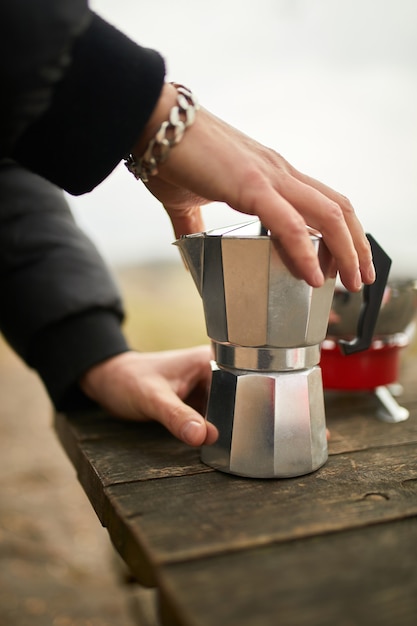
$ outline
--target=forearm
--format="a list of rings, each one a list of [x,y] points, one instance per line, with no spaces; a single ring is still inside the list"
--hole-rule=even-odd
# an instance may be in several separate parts
[[[94,14],[88,28],[77,37],[71,49],[70,62],[61,80],[55,85],[52,99],[45,111],[25,129],[13,147],[11,154],[18,162],[74,194],[79,194],[89,191],[102,181],[131,149],[140,136],[158,100],[164,81],[165,68],[163,58],[154,51],[139,46]]]
[[[11,346],[28,364],[39,372],[54,402],[58,405],[76,391],[78,378],[90,367],[98,362],[128,349],[121,328],[123,313],[121,297],[113,278],[91,241],[77,227],[61,192],[45,180],[13,164],[0,165],[0,288],[2,296],[0,311],[0,329]]]
[[[12,146],[24,129],[46,110],[50,104],[56,84],[63,78],[70,62],[71,50],[74,40],[84,32],[92,17],[87,0],[36,0],[14,0],[14,2],[0,2],[0,76],[1,84],[0,107],[0,155],[9,154]]]
[[[77,315],[65,318],[57,324],[48,326],[31,339],[27,361],[30,366],[35,369],[41,378],[55,407],[59,410],[68,410],[80,408],[87,403],[79,383],[86,372],[113,357],[130,350],[121,329],[121,320],[114,309],[110,307],[96,308],[92,307]]]

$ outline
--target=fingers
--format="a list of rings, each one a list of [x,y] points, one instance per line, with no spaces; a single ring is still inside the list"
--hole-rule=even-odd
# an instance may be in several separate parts
[[[153,409],[148,413],[150,418],[160,422],[174,436],[188,445],[193,446],[210,445],[217,439],[218,433],[216,428],[190,407],[181,401],[175,393],[171,390],[154,398]]]
[[[206,199],[195,195],[186,188],[172,184],[164,179],[160,176],[156,176],[148,181],[146,185],[150,192],[162,203],[170,218],[176,237],[192,233],[203,231],[205,227],[201,212],[201,205],[208,203]]]
[[[349,201],[329,188],[307,177],[299,176],[304,180],[299,180],[291,174],[281,172],[275,188],[256,193],[253,211],[279,240],[284,252],[284,261],[292,272],[298,277],[304,278],[308,283],[315,287],[321,286],[323,279],[316,253],[311,243],[306,226],[311,226],[320,232],[334,260],[342,281],[346,288],[351,291],[359,291],[363,282],[372,283],[375,278],[372,256],[369,243]]]
[[[285,194],[287,199],[303,217],[306,223],[322,233],[324,241],[335,260],[342,281],[348,290],[357,291],[361,288],[362,282],[359,257],[350,231],[343,212],[339,204],[311,186],[290,177],[286,183]]]
[[[297,277],[305,280],[314,287],[323,286],[324,278],[315,249],[312,244],[303,218],[285,198],[278,194],[271,188],[257,194],[253,207],[253,213],[259,216],[264,226],[271,231],[272,236],[278,239],[283,249],[281,253],[284,261],[292,273]]]
[[[305,225],[312,226],[321,232],[346,288],[352,291],[360,290],[362,282],[372,283],[375,277],[369,243],[350,203],[345,197],[318,181],[299,172],[277,153],[259,144],[201,108],[196,121],[160,169],[161,187],[153,191],[163,202],[171,218],[176,236],[204,230],[200,212],[195,209],[197,202],[220,201],[245,214],[256,215],[279,241],[284,251],[285,261],[293,273],[315,287],[322,286],[324,279],[318,259]]]
[[[185,211],[179,212],[181,211],[171,210],[168,206],[164,206],[170,218],[176,238],[178,238],[182,235],[186,235],[192,233],[204,232],[205,226],[200,207],[190,207]]]
[[[346,197],[324,184],[310,177],[297,172],[296,174],[302,182],[321,193],[325,197],[336,203],[336,218],[338,217],[337,211],[340,210],[344,221],[348,229],[349,235],[352,239],[354,247],[358,257],[359,267],[361,277],[364,283],[369,284],[373,283],[375,279],[375,269],[372,260],[372,254],[370,246],[363,229],[350,202]],[[329,230],[331,235],[332,233],[324,218],[324,224],[319,228],[323,234],[326,232],[326,241],[329,237],[326,231]],[[333,254],[337,258],[338,255]]]
[[[81,387],[86,394],[116,417],[137,421],[156,420],[167,428],[174,436],[188,444],[194,446],[213,443],[218,435],[216,428],[211,424],[207,423],[200,413],[184,402],[196,388],[206,389],[211,375],[209,361],[211,355],[209,345],[181,350],[152,353],[125,352],[98,364],[86,372],[80,381]]]
[[[192,446],[209,445],[217,439],[218,435],[217,429],[203,418],[204,417],[187,403],[193,401],[195,406],[204,412],[208,387],[211,376],[211,369],[210,365],[211,351],[209,346],[199,346],[192,348],[161,353],[164,362],[157,367],[162,378],[151,378],[147,389],[148,397],[145,409],[149,417],[158,421],[162,424],[177,438]]]

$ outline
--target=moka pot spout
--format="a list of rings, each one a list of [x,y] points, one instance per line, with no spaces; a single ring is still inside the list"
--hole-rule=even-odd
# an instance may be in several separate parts
[[[195,233],[197,234],[183,235],[172,244],[179,247],[184,263],[190,272],[199,293],[202,297],[203,275],[204,245],[205,233]]]

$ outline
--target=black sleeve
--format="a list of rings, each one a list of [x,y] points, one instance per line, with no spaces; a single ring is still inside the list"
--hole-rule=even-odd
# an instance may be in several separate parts
[[[0,165],[0,328],[6,339],[27,364],[37,370],[57,408],[71,408],[83,399],[77,384],[79,377],[92,365],[129,349],[121,329],[123,309],[120,295],[113,278],[93,244],[77,226],[61,190],[38,176],[12,163]]]
[[[87,0],[15,0],[0,2],[0,157],[10,153],[10,148],[24,129],[46,110],[50,103],[55,86],[64,76],[71,62],[71,49],[76,38],[82,34],[91,22],[92,16]]]
[[[25,128],[13,145],[8,155],[23,165],[73,194],[81,194],[91,190],[105,178],[131,149],[139,137],[159,97],[164,82],[165,68],[163,59],[157,52],[139,46],[95,14],[90,14],[89,20],[85,16],[80,21],[79,31],[76,36],[71,32],[66,56],[62,54],[55,62],[59,79],[54,83],[48,104]]]

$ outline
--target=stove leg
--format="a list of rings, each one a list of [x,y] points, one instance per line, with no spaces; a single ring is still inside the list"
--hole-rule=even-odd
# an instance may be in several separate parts
[[[392,396],[397,397],[401,396],[403,394],[404,390],[403,386],[399,383],[391,383],[387,385],[387,389],[388,389]]]
[[[377,415],[380,420],[390,423],[396,423],[404,421],[409,418],[409,412],[405,407],[401,407],[394,398],[386,386],[380,386],[374,389],[375,394],[382,406],[377,412]]]

